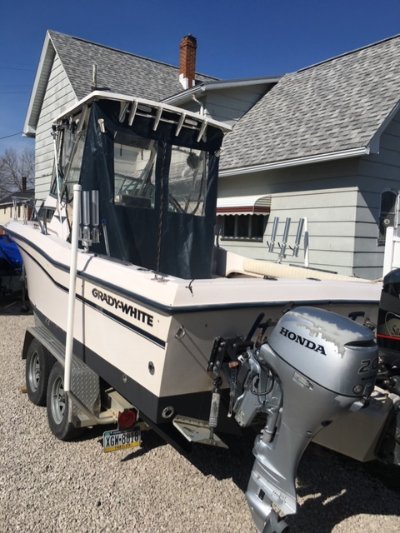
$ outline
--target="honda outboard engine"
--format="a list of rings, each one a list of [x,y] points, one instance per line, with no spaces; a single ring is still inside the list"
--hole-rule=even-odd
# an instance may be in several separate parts
[[[266,424],[255,442],[253,451],[255,460],[246,494],[258,530],[265,532],[282,532],[286,527],[271,508],[274,503],[284,515],[296,513],[296,499],[295,480],[298,463],[305,449],[317,432],[350,409],[361,409],[374,387],[378,363],[377,348],[372,331],[346,318],[330,312],[310,307],[300,307],[285,314],[279,321],[264,345],[243,350],[243,345],[236,339],[225,352],[230,360],[225,366],[234,395],[233,415],[240,426],[248,426],[260,412],[266,414]],[[232,380],[232,372],[236,373]]]

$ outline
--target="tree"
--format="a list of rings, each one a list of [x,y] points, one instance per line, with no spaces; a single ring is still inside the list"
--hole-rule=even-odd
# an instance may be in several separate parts
[[[31,149],[26,149],[18,153],[15,149],[11,149],[4,150],[4,153],[0,157],[0,198],[17,191],[22,191],[24,186],[24,178],[26,178],[26,188],[34,188],[34,151]]]

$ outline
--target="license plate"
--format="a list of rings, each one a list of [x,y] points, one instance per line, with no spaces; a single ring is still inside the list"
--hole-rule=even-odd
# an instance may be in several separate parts
[[[140,446],[141,442],[141,433],[140,428],[134,428],[136,429],[105,431],[103,434],[103,448],[104,452],[110,452],[125,449],[136,447]]]

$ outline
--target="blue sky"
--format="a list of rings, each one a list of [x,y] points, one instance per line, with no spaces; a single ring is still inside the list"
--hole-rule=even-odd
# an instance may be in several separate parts
[[[0,37],[0,154],[7,148],[13,147],[17,149],[32,145],[32,141],[18,136],[2,139],[22,130],[46,30],[51,29],[100,43],[105,45],[176,65],[178,61],[178,44],[183,35],[190,33],[198,38],[197,71],[225,79],[272,75],[290,72],[331,57],[400,33],[400,0],[204,0],[197,2],[186,0],[55,0],[3,0],[1,4]]]

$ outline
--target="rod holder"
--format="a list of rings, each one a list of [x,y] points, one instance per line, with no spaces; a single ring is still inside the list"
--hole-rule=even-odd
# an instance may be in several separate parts
[[[87,191],[82,191],[82,213],[80,239],[84,247],[84,251],[88,252],[91,245],[100,242],[99,215],[99,190],[95,190]]]

